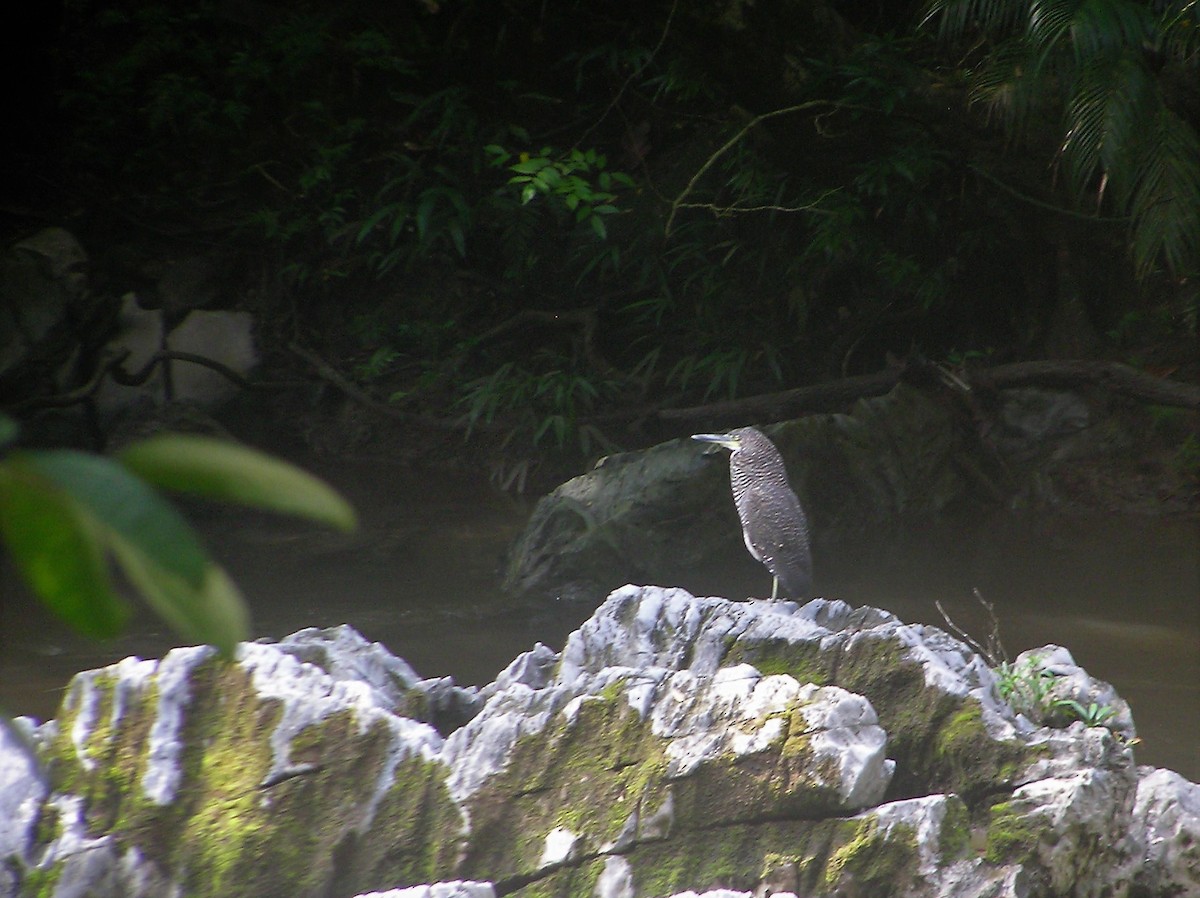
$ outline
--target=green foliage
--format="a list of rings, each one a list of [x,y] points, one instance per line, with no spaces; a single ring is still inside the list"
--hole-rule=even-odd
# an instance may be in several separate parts
[[[989,44],[969,69],[972,98],[988,107],[1017,139],[1034,136],[1040,116],[1057,115],[1061,120],[1055,162],[1078,201],[1088,200],[1098,210],[1107,202],[1131,220],[1131,251],[1143,275],[1161,264],[1177,276],[1193,275],[1200,266],[1200,139],[1195,120],[1172,102],[1170,78],[1200,78],[1200,56],[1187,51],[1195,38],[1194,3],[1168,4],[1157,19],[1149,6],[1129,0],[929,0],[925,21],[936,21],[939,33],[946,41],[975,42],[980,34]],[[1173,56],[1171,65],[1162,69],[1147,48],[1163,47]]]
[[[1039,659],[1030,656],[1020,665],[1008,662],[1003,662],[997,670],[999,691],[1002,698],[1015,708],[1043,708],[1047,706],[1055,678],[1053,674],[1041,667]]]
[[[975,362],[986,361],[993,353],[993,349],[977,350],[973,349],[961,351],[955,348],[951,348],[946,354],[946,363],[952,366],[959,367]]]
[[[1067,699],[1056,699],[1051,706],[1055,709],[1068,712],[1073,719],[1081,721],[1088,727],[1095,727],[1102,726],[1116,714],[1115,709],[1093,702],[1085,706],[1075,700]]]
[[[1029,656],[1022,664],[1002,663],[996,670],[1000,695],[1014,710],[1027,716],[1036,723],[1045,725],[1079,720],[1089,727],[1102,726],[1116,714],[1115,708],[1093,702],[1086,706],[1074,699],[1055,697],[1053,693],[1057,676],[1043,667],[1040,658]]]
[[[220,501],[233,501],[251,507],[308,518],[348,531],[356,527],[356,516],[351,506],[338,494],[319,480],[297,468],[261,453],[230,442],[191,435],[165,434],[143,440],[123,450],[118,457],[120,463],[151,486]]]
[[[258,29],[229,20],[218,5],[202,2],[183,9],[167,4],[125,8],[120,3],[99,19],[73,84],[61,95],[83,141],[70,144],[88,157],[89,170],[113,153],[112,166],[130,181],[158,185],[151,202],[164,212],[192,214],[196,208],[224,209],[227,222],[272,249],[289,285],[321,289],[364,270],[374,276],[447,256],[464,257],[477,197],[470,182],[476,118],[460,86],[430,92],[421,87],[413,56],[421,53],[421,34],[411,29],[388,29],[342,14],[299,9],[282,20]],[[92,56],[91,46],[105,46],[105,39],[119,38],[129,49],[119,57]]]
[[[0,460],[0,534],[30,587],[52,610],[83,633],[96,638],[109,638],[118,633],[129,609],[113,585],[110,559],[147,601],[181,636],[217,645],[227,656],[248,633],[248,614],[239,593],[224,571],[209,559],[194,532],[180,514],[155,491],[156,487],[303,516],[349,530],[356,524],[353,510],[324,483],[287,464],[243,447],[195,436],[161,435],[130,446],[116,460],[73,450],[12,450]],[[0,429],[14,435],[15,423],[0,415]]]
[[[505,167],[514,173],[508,183],[520,189],[520,203],[526,206],[537,197],[544,197],[561,204],[577,224],[588,223],[599,239],[606,239],[607,231],[603,217],[618,212],[614,202],[618,197],[612,190],[618,186],[633,187],[633,180],[624,172],[607,170],[607,158],[593,149],[585,150],[573,149],[560,155],[551,147],[544,147],[535,155],[522,151],[514,162],[511,152],[494,143],[484,148],[494,167]]]
[[[560,450],[568,448],[588,456],[599,446],[612,447],[594,426],[581,426],[580,418],[593,411],[601,400],[610,396],[616,388],[615,382],[554,366],[567,360],[540,353],[529,361],[538,369],[514,363],[505,363],[492,373],[467,385],[460,401],[469,435],[477,426],[494,424],[501,418],[507,419],[507,440],[521,432],[530,433],[533,446],[546,444]],[[571,439],[576,445],[568,446]]]
[[[1089,207],[1130,216],[1134,254],[1186,272],[1199,207],[1190,159],[1194,134],[1178,100],[1196,80],[1194,4],[1172,4],[1159,20],[1124,0],[1057,1],[1037,8],[1011,0],[937,0],[928,10],[947,40],[964,40],[964,66],[930,72],[931,42],[892,13],[885,28],[860,9],[823,7],[819,23],[804,4],[723,13],[679,4],[549,5],[525,1],[453,11],[437,4],[295,6],[278,17],[235,16],[215,0],[179,5],[117,1],[68,21],[62,96],[68,172],[156,228],[219,235],[258,268],[253,299],[272,333],[321,344],[322,355],[380,397],[432,416],[456,406],[474,432],[487,423],[536,446],[595,445],[595,423],[628,399],[691,404],[878,368],[888,355],[918,350],[937,359],[964,345],[1009,348],[1038,329],[1046,298],[1036,295],[1039,235],[1019,194],[1032,178],[1064,184]],[[997,140],[968,128],[953,99],[968,74],[973,98],[1052,157],[1032,162],[1014,192],[997,170]],[[513,338],[506,324],[532,311],[592,316],[590,331]],[[1146,42],[1165,60],[1158,71],[1146,63]],[[1020,173],[1024,157],[1000,162]]]

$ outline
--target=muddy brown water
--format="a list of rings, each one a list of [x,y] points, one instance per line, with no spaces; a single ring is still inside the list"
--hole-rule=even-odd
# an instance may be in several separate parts
[[[817,557],[820,592],[856,604],[878,605],[909,621],[944,624],[934,603],[939,600],[957,623],[982,641],[990,628],[974,590],[994,605],[1008,655],[1049,643],[1064,644],[1092,675],[1111,682],[1131,705],[1142,741],[1136,750],[1139,763],[1169,767],[1200,782],[1200,521],[1107,515],[1078,516],[1036,515],[998,515],[972,523],[910,528],[875,545],[857,544],[839,558]],[[255,636],[278,638],[306,626],[349,624],[404,658],[424,676],[452,676],[462,684],[485,684],[518,653],[540,641],[556,648],[595,608],[575,603],[517,606],[499,592],[506,548],[521,530],[529,510],[470,478],[376,463],[315,467],[354,502],[364,522],[358,534],[347,538],[298,522],[220,509],[199,509],[193,515],[212,552],[231,572],[252,607]],[[179,642],[149,613],[138,611],[123,637],[105,646],[89,643],[57,623],[4,571],[0,575],[0,709],[45,719],[53,717],[64,686],[74,673],[130,656],[157,657]],[[678,584],[697,593],[740,598],[770,589],[764,570],[739,552]]]

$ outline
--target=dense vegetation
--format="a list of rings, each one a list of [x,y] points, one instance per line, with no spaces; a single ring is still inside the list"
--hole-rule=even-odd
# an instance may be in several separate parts
[[[503,2],[296,3],[120,0],[71,9],[56,40],[58,117],[53,180],[84,201],[90,226],[110,234],[114,221],[177,246],[232,251],[240,263],[241,302],[260,312],[269,342],[313,348],[381,402],[549,446],[589,449],[605,441],[608,422],[641,406],[702,402],[879,369],[888,354],[920,353],[939,360],[1105,352],[1118,356],[1154,337],[1195,339],[1200,301],[1200,34],[1196,2],[1109,0],[934,0],[926,9],[855,3]]]

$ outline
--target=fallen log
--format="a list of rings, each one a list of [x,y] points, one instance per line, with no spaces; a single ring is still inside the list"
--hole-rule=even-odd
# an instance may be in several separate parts
[[[1023,387],[1079,388],[1094,387],[1146,403],[1200,410],[1200,386],[1158,377],[1118,362],[1086,360],[1039,360],[1013,363],[984,369],[951,369],[917,360],[870,375],[862,375],[789,390],[689,407],[659,410],[655,416],[664,422],[758,420],[780,420],[808,413],[833,411],[859,399],[881,395],[891,390],[901,379],[924,379],[933,373],[947,384],[966,391]]]

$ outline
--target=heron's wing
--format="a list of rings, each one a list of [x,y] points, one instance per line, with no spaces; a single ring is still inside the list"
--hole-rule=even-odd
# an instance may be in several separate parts
[[[773,575],[779,578],[790,591],[797,592],[807,589],[811,574],[811,562],[806,518],[798,500],[791,490],[753,484],[746,489],[747,513],[743,519],[744,538],[751,553],[763,563]]]

